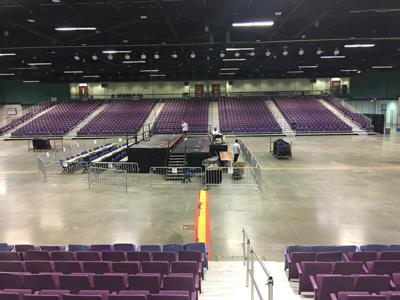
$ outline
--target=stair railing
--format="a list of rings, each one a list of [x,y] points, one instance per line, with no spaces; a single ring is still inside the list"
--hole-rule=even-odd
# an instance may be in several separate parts
[[[245,229],[242,229],[242,236],[243,262],[246,267],[246,287],[249,287],[250,283],[251,300],[254,300],[255,292],[256,292],[260,300],[273,300],[273,287],[274,283],[273,278],[271,274],[265,265],[263,260],[259,257],[253,248],[251,244],[250,238],[249,238]],[[268,288],[267,296],[264,298],[259,286],[256,282],[254,272],[255,268],[254,265],[257,261],[261,267],[261,268],[267,277],[267,280],[266,284]]]

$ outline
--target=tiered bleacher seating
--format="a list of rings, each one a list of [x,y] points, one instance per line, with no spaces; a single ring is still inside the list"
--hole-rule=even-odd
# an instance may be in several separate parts
[[[107,105],[105,109],[97,115],[87,124],[83,128],[78,131],[78,136],[114,135],[127,134],[134,134],[142,127],[146,119],[152,110],[155,104],[155,101],[148,100],[144,101],[124,100],[126,101],[115,101]]]
[[[289,280],[295,279],[299,279],[299,294],[306,292],[314,292],[314,299],[318,300],[367,299],[400,299],[400,275],[400,245],[369,244],[358,247],[354,246],[289,246],[284,249],[286,265],[285,266],[289,273]]]
[[[267,107],[263,99],[251,97],[247,98],[230,98],[228,97],[219,99],[219,117],[220,131],[223,133],[235,132],[242,133],[281,133],[282,130],[275,119],[271,112]]]
[[[48,108],[51,104],[48,100],[37,105],[35,105],[23,111],[21,115],[12,119],[9,123],[0,128],[0,134],[3,134],[13,129],[22,123],[28,120],[34,116]]]
[[[182,132],[181,124],[183,120],[187,122],[189,126],[189,133],[206,133],[208,130],[208,101],[204,99],[178,100],[167,100],[156,120],[154,126],[156,133],[178,133]]]
[[[198,300],[198,295],[201,291],[201,282],[204,277],[204,269],[207,265],[207,250],[204,243],[191,243],[187,244],[143,245],[137,247],[133,244],[106,244],[86,245],[72,244],[67,247],[63,246],[46,246],[20,245],[10,246],[6,244],[0,244],[0,281],[0,300],[25,299],[53,299],[66,300],[70,299],[103,300],[121,299],[162,300]],[[200,251],[190,250],[194,248]]]
[[[275,97],[274,102],[284,117],[292,128],[299,132],[325,132],[329,133],[342,132],[351,132],[352,128],[341,120],[314,97],[312,96],[297,96],[293,97],[283,96],[281,97]]]
[[[347,117],[357,124],[363,129],[369,130],[373,130],[374,126],[371,124],[371,120],[363,114],[361,113],[355,112],[350,109],[343,104],[340,100],[332,96],[326,96],[323,98],[327,101],[333,106]]]
[[[41,136],[62,136],[66,134],[82,120],[95,110],[100,103],[92,101],[86,102],[69,102],[57,104],[44,114],[25,125],[12,133],[12,137]]]

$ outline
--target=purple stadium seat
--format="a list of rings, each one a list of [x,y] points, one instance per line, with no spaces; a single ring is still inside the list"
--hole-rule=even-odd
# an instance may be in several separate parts
[[[388,275],[377,275],[363,274],[361,275],[352,275],[355,279],[355,291],[366,291],[372,293],[377,293],[381,291],[387,291],[391,289],[391,285],[390,284],[391,277]]]
[[[59,274],[56,273],[52,274],[25,274],[23,275],[24,287],[31,290],[36,291],[45,290],[43,289],[51,290],[58,289],[59,287],[59,282],[58,275]]]
[[[104,251],[113,251],[114,249],[113,250],[113,245],[109,244],[95,244],[90,246],[90,251],[95,251],[99,252]]]
[[[35,249],[34,245],[26,244],[20,244],[13,246],[15,247],[15,251],[18,252],[25,252],[31,250],[35,250]]]
[[[63,300],[63,297],[60,295],[44,295],[38,294],[40,295],[24,295],[23,298],[25,300]]]
[[[61,273],[65,274],[78,273],[83,272],[83,270],[81,262],[75,261],[54,261],[54,267],[55,271]]]
[[[99,261],[100,262],[92,261],[84,261],[86,262],[82,262],[82,264],[84,272],[88,273],[92,273],[99,274],[109,273],[112,271],[111,268],[111,262]]]
[[[400,272],[400,261],[392,260],[378,260],[376,261],[368,261],[366,265],[369,272],[369,273],[373,274],[382,275],[386,274],[391,275],[394,273]]]
[[[18,273],[0,273],[0,290],[7,289],[24,289],[24,282],[23,284],[22,274]]]
[[[114,273],[118,273],[135,274],[139,273],[141,268],[141,263],[139,262],[130,261],[128,262],[113,262],[112,265],[112,270]]]
[[[74,261],[75,259],[74,252],[66,251],[54,251],[56,252],[51,252],[51,257],[53,261]]]
[[[126,259],[125,252],[121,251],[103,251],[101,252],[102,260],[104,261],[108,261],[117,262],[126,261]]]
[[[126,252],[131,251],[135,251],[136,248],[134,244],[128,243],[117,243],[115,244],[114,245],[114,250],[117,251],[122,251]]]
[[[354,277],[347,275],[325,275],[319,274],[315,276],[317,277],[311,276],[310,279],[314,290],[315,296],[315,300],[331,300],[330,294],[332,293],[336,294],[340,291],[354,291]]]
[[[375,300],[374,298],[370,299],[371,295],[367,292],[346,291],[345,291],[341,292],[338,292],[338,293],[337,297],[335,294],[331,294],[331,300],[355,300],[353,299],[362,300]],[[382,300],[382,298],[379,298],[377,299]]]
[[[41,246],[39,247],[41,251],[47,251],[51,252],[56,251],[65,251],[66,247],[61,245],[56,245],[52,246],[49,245],[45,246]]]
[[[153,261],[167,261],[171,263],[172,262],[177,260],[177,256],[175,252],[154,252],[152,253]]]
[[[197,294],[195,288],[194,279],[192,274],[172,274],[164,276],[163,281],[163,290],[171,290],[175,291],[179,290],[188,291],[190,296],[191,300],[197,299]]]
[[[111,292],[118,292],[122,290],[126,290],[127,288],[127,278],[126,274],[104,274],[100,275],[94,275],[93,279],[94,281],[94,288],[97,290],[107,290]]]
[[[159,273],[163,276],[167,274],[169,274],[169,262],[167,261],[146,261],[142,263],[142,273]]]
[[[24,260],[29,261],[51,261],[50,254],[48,251],[44,251],[30,250],[23,253]]]
[[[132,251],[134,252],[126,252],[126,256],[128,261],[141,261],[139,262],[147,261],[151,261],[152,259],[151,252],[138,252]]]
[[[351,252],[346,255],[347,259],[350,261],[360,261],[364,263],[365,263],[368,261],[372,261],[377,259],[378,255],[378,253],[374,251],[366,251],[362,252]]]
[[[357,274],[361,274],[365,273],[365,270],[362,262],[348,262],[345,261],[341,262],[335,262],[334,265],[332,273],[334,274],[347,275]]]
[[[138,273],[140,274],[129,275],[128,278],[128,285],[130,290],[147,290],[151,292],[152,293],[158,293],[161,287],[161,275],[157,273],[152,274],[148,273],[149,274]]]
[[[19,261],[0,261],[0,272],[24,272],[26,271],[25,266],[25,262]]]
[[[201,277],[200,279],[201,274],[201,270],[199,270],[198,264],[197,262],[183,261],[180,261],[176,262],[172,262],[171,265],[171,273],[186,273],[193,274],[194,279],[195,283],[195,288],[201,292]]]
[[[315,276],[318,274],[330,274],[332,271],[333,264],[329,262],[302,262],[296,264],[299,276],[299,295],[303,292],[312,292],[313,290],[312,284],[311,284],[310,280],[310,276]]]
[[[20,254],[16,252],[0,252],[0,261],[17,261],[21,260]]]
[[[314,252],[292,252],[288,257],[288,266],[289,270],[288,277],[289,280],[293,279],[297,279],[299,275],[297,269],[296,263],[299,263],[307,261],[315,261],[316,259],[316,253]]]
[[[109,291],[105,290],[81,290],[79,293],[79,295],[94,296],[101,296],[102,300],[108,300]]]
[[[52,261],[26,261],[25,263],[26,271],[32,273],[49,273],[54,272],[54,265]]]
[[[84,274],[72,274],[68,275],[60,275],[60,289],[66,290],[70,290],[72,294],[73,293],[77,293],[81,290],[86,290],[93,289],[93,279],[92,275]]]
[[[379,293],[381,294],[379,295],[383,295],[386,296],[386,300],[400,300],[400,292],[394,291],[384,291]]]
[[[64,300],[104,300],[104,298],[100,295],[65,295],[64,298]]]
[[[331,262],[342,261],[343,259],[343,253],[341,252],[320,252],[316,254],[318,255],[317,256],[316,260],[322,262]]]
[[[76,257],[78,261],[101,261],[100,253],[95,251],[79,251],[81,252],[76,252]]]
[[[400,252],[398,251],[385,251],[380,253],[379,258],[381,260],[400,260]]]

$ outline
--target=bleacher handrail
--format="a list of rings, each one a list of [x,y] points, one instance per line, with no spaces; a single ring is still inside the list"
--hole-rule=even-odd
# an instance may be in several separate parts
[[[251,241],[247,233],[243,227],[242,232],[242,236],[243,262],[246,267],[246,287],[249,287],[250,283],[251,293],[251,300],[254,300],[254,291],[256,291],[259,299],[264,300],[264,299],[273,300],[273,287],[274,283],[272,275],[268,269],[265,265],[263,260],[258,256],[251,244]],[[268,294],[266,298],[264,298],[260,289],[256,281],[254,273],[255,268],[254,265],[255,261],[257,261],[261,267],[261,268],[267,277]]]

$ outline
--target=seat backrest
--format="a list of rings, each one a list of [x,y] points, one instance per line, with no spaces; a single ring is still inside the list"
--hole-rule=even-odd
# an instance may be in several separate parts
[[[147,290],[151,293],[155,293],[156,295],[159,291],[161,286],[161,275],[157,273],[158,274],[145,274],[139,273],[141,274],[129,275],[128,277],[128,281],[129,289],[134,290]]]
[[[169,262],[165,261],[146,261],[142,263],[142,272],[145,273],[159,273],[162,275],[168,274],[169,272]]]
[[[6,243],[0,243],[0,252],[5,252],[3,251],[7,252],[11,251],[12,248]]]
[[[333,252],[337,251],[336,246],[332,246],[328,245],[330,246],[321,245],[318,245],[310,247],[312,248],[311,251],[314,252],[318,253],[327,252]]]
[[[1,252],[0,250],[0,261],[17,261],[21,260],[19,253],[15,252],[5,252],[7,251]]]
[[[24,295],[23,298],[25,300],[61,300],[63,299],[62,296],[58,295]]]
[[[19,294],[14,292],[10,292],[0,291],[0,300],[19,300],[24,299]]]
[[[369,269],[372,274],[382,275],[386,274],[390,275],[394,273],[400,272],[400,261],[394,260],[376,260],[378,261],[367,262],[368,269]]]
[[[335,292],[335,294],[339,291],[354,291],[354,279],[352,276],[344,275],[325,275],[317,274],[316,277],[317,284],[319,288],[318,297],[316,300],[326,300],[330,299],[330,294]]]
[[[357,250],[357,246],[355,245],[338,245],[340,246],[336,246],[336,250],[334,251],[339,251],[345,253],[352,252],[356,252]]]
[[[184,250],[199,251],[205,253],[206,253],[206,244],[203,242],[192,242],[194,243],[190,243],[184,244]]]
[[[100,253],[95,251],[80,251],[76,253],[76,257],[78,261],[99,261],[101,260]]]
[[[148,300],[148,299],[147,295],[123,295],[119,294],[117,295],[109,295],[108,300]]]
[[[130,252],[126,252],[126,256],[128,261],[141,261],[139,262],[146,261],[151,261],[152,258],[151,253],[151,252],[146,251],[140,252],[142,251],[134,251]]]
[[[64,295],[64,300],[103,300],[102,296],[100,295],[74,295],[70,294],[72,295]]]
[[[65,248],[67,247],[60,245],[56,245],[58,246],[40,246],[40,250],[45,251],[50,251],[48,252],[57,251],[65,251]]]
[[[112,271],[115,273],[120,273],[135,274],[140,272],[141,265],[140,262],[128,261],[130,262],[112,262]]]
[[[51,256],[52,260],[57,261],[73,261],[75,260],[74,253],[70,251],[53,251],[52,253],[51,251]]]
[[[400,251],[383,251],[385,252],[381,252],[379,258],[381,260],[400,260]]]
[[[361,251],[374,251],[378,252],[387,251],[389,249],[389,245],[383,244],[368,244],[364,245],[361,245],[360,248]]]
[[[166,252],[178,252],[184,250],[183,245],[181,244],[166,244],[162,246],[162,250]]]
[[[377,275],[364,274],[360,275],[353,275],[355,278],[355,291],[366,291],[372,293],[377,293],[381,291],[386,291],[390,290],[390,281],[391,277],[387,275]]]
[[[366,251],[362,252],[353,252],[349,253],[349,256],[348,256],[351,261],[360,261],[364,262],[376,260],[377,258],[378,253],[375,251]]]
[[[367,296],[371,295],[367,292],[363,292],[349,291],[339,291],[337,295],[337,299],[340,300],[348,300],[349,298],[349,296]]]
[[[126,261],[126,259],[125,252],[121,251],[102,251],[101,254],[103,260],[106,261],[114,261],[112,262]]]
[[[111,262],[99,261],[84,261],[86,262],[82,262],[82,264],[84,272],[89,273],[102,274],[111,272]]]
[[[29,250],[24,253],[24,260],[29,261],[47,261],[51,260],[50,255],[51,254],[47,251],[41,251],[33,250]]]
[[[113,245],[115,251],[124,251],[126,252],[131,251],[135,251],[136,248],[134,244],[130,243],[117,243]]]
[[[25,264],[26,271],[32,273],[50,273],[54,271],[53,261],[26,261]]]
[[[400,300],[400,292],[398,291],[383,291],[385,292],[380,292],[380,295],[382,295],[386,296],[386,300]]]
[[[50,290],[57,289],[59,288],[57,275],[56,273],[54,274],[25,274],[23,275],[24,285],[25,288],[30,289],[34,291],[38,291],[47,289]]]
[[[190,275],[192,276],[185,275],[176,274],[172,275],[168,275],[164,276],[163,281],[163,289],[166,290],[186,290],[191,292],[195,292],[194,278],[192,274]]]
[[[149,299],[152,300],[190,300],[190,296],[189,295],[173,294],[168,294],[170,295],[164,294],[152,294]]]
[[[321,252],[317,253],[317,257],[316,259],[317,261],[326,262],[331,262],[342,261],[343,259],[343,253],[339,251],[340,252]]]
[[[157,252],[161,252],[161,246],[159,245],[140,245],[140,251]]]
[[[163,251],[165,252],[153,252],[152,255],[154,261],[165,261],[172,262],[177,260],[177,256],[175,252],[170,252]]]
[[[69,244],[68,247],[68,251],[76,252],[81,251],[87,251],[89,250],[89,246],[88,245],[76,244]]]
[[[293,263],[295,263],[305,261],[315,261],[316,259],[316,253],[314,252],[292,252],[290,255],[290,257]]]
[[[19,244],[14,246],[16,252],[25,252],[29,250],[35,250],[34,246],[29,244]]]
[[[332,273],[335,274],[345,275],[358,274],[364,274],[363,263],[361,262],[349,261],[351,262],[335,262],[334,264]]]
[[[293,245],[292,245],[286,247],[286,253],[289,254],[293,252],[312,252],[312,246]]]
[[[90,246],[90,250],[93,251],[110,251],[114,250],[113,245],[109,244],[94,244]]]
[[[17,261],[0,261],[0,272],[24,272],[25,270],[25,262]]]
[[[178,261],[194,261],[201,262],[202,260],[202,255],[200,251],[187,251],[186,250],[178,252]]]
[[[172,262],[171,265],[171,272],[174,273],[190,273],[195,275],[199,273],[198,264],[197,262],[187,261],[179,261],[177,262]]]
[[[24,287],[22,276],[21,274],[15,273],[0,273],[0,290],[7,289],[23,289]]]
[[[107,274],[105,275],[94,275],[93,279],[94,281],[94,288],[97,290],[107,290],[111,292],[118,292],[122,290],[126,290],[127,286],[127,277],[121,274]]]
[[[54,268],[56,272],[59,272],[64,274],[79,273],[83,272],[83,268],[82,267],[81,262],[75,261],[54,261]]]
[[[389,249],[386,251],[400,251],[400,245],[398,244],[391,244],[393,245],[389,245]]]
[[[91,277],[89,275],[85,274],[77,275],[79,274],[76,274],[72,275],[60,275],[60,289],[70,290],[73,293],[77,293],[81,290],[85,290],[92,289],[93,287],[93,281]]]

